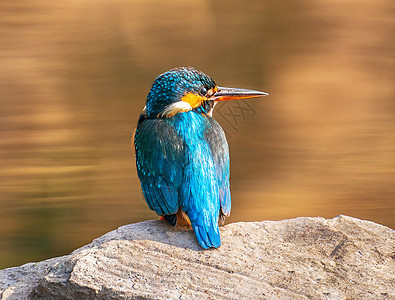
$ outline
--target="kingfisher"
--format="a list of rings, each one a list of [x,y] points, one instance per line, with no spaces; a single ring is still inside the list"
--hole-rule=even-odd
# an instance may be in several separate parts
[[[258,97],[268,95],[264,92],[246,89],[219,87],[211,77],[192,67],[181,67],[172,69],[158,76],[153,83],[146,99],[146,104],[139,118],[134,136],[134,142],[136,158],[136,167],[144,197],[150,209],[154,211],[171,225],[192,228],[201,247],[205,249],[212,248],[218,248],[221,244],[219,228],[219,223],[224,224],[225,217],[230,215],[231,210],[229,149],[224,130],[212,117],[212,112],[216,104],[220,101],[224,101]]]

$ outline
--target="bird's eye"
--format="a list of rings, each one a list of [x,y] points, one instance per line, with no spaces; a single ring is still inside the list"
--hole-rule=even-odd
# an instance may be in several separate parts
[[[204,87],[202,87],[199,91],[199,92],[202,96],[206,96],[207,93],[207,89]]]

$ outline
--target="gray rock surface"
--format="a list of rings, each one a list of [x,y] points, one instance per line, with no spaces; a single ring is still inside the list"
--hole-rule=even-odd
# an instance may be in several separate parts
[[[339,216],[333,219],[303,217],[289,220],[242,223],[233,223],[221,228],[222,245],[219,249],[204,251],[200,248],[192,232],[176,230],[162,221],[149,221],[123,226],[98,238],[88,245],[74,251],[70,255],[0,271],[0,299],[7,299],[295,299],[395,299],[395,235],[394,230],[375,223],[344,216]]]

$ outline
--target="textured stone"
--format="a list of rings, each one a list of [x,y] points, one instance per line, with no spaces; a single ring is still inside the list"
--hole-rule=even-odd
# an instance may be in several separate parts
[[[164,299],[352,299],[395,299],[395,237],[394,230],[375,223],[344,216],[340,216],[333,219],[303,217],[289,220],[242,223],[233,223],[221,228],[222,246],[218,249],[202,251],[192,232],[176,230],[162,221],[149,221],[124,226],[95,240],[91,244],[76,250],[68,256],[0,271],[0,299],[129,299],[133,298]]]
[[[0,270],[0,299],[28,299],[28,295],[32,289],[37,286],[39,281],[47,274],[53,265],[64,260],[66,256],[55,258],[36,263],[28,263],[21,266]]]

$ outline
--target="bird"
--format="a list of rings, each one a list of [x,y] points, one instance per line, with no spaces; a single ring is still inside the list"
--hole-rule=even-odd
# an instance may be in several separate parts
[[[225,217],[230,216],[231,206],[229,149],[225,133],[221,126],[212,117],[213,109],[218,102],[232,100],[259,97],[268,95],[268,93],[247,89],[219,87],[211,77],[192,67],[177,67],[161,74],[155,79],[147,96],[145,106],[138,119],[137,126],[134,133],[134,144],[137,174],[139,178],[143,194],[149,208],[171,225],[192,228],[201,247],[205,249],[220,247],[221,243],[219,228],[219,223],[224,224]]]

